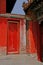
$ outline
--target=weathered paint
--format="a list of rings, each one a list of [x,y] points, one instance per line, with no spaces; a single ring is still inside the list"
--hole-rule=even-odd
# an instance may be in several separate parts
[[[25,19],[21,19],[20,22],[20,53],[26,53],[26,20]]]
[[[28,40],[27,45],[27,52],[31,54],[34,54],[38,52],[36,52],[37,50],[37,44],[36,46],[37,42],[37,22],[29,21],[28,25],[29,23],[27,34],[28,38],[27,36]]]

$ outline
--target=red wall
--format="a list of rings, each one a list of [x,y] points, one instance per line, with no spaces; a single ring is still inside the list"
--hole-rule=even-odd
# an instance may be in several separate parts
[[[41,32],[39,23],[37,23],[37,41],[38,39],[37,44],[37,56],[39,61],[43,61],[42,60],[41,52],[42,54],[41,50],[42,46],[41,48],[41,42],[43,41],[40,41],[41,39],[40,35],[41,36],[40,32]]]
[[[6,13],[6,0],[0,0],[0,13]]]
[[[29,52],[32,53],[36,53],[36,44],[35,46],[37,39],[36,41],[36,36],[37,36],[35,28],[36,28],[36,24],[32,22],[29,22],[29,44],[30,42],[29,47],[30,45]],[[34,24],[35,24],[35,25],[34,26]]]
[[[7,47],[8,39],[7,40],[8,28],[8,20],[11,21],[18,21],[20,23],[20,19],[12,18],[8,18],[0,17],[0,47]],[[19,30],[18,34],[17,39],[18,37],[18,52],[17,53],[21,52],[19,51],[20,49],[20,25],[19,23],[18,25],[18,32]],[[16,47],[16,46],[15,45],[15,47]],[[7,52],[7,49],[6,50]]]
[[[40,44],[40,33],[38,32],[40,32],[39,28],[40,30],[39,25],[37,22],[30,21],[29,24],[29,30],[28,28],[29,33],[28,37],[29,41],[28,47],[27,51],[28,49],[28,53],[36,53],[37,51],[38,58],[40,61],[41,57]],[[13,19],[9,18],[0,17],[0,47],[4,47],[7,46],[7,21],[10,20],[16,20],[20,21],[20,19],[18,19],[14,18],[16,19],[12,18]],[[18,41],[20,42],[20,36]],[[22,23],[22,20],[21,21]],[[19,49],[20,49],[20,48],[19,47]]]
[[[29,24],[29,37],[28,35],[29,39],[29,48],[28,46],[29,50],[29,53],[37,53],[37,56],[39,61],[42,61],[41,52],[41,48],[40,44],[41,46],[40,39],[40,34],[41,36],[40,31],[40,27],[38,21],[33,22],[35,21],[30,21]]]
[[[41,53],[40,42],[40,28],[38,23],[38,31],[37,29],[38,33],[38,39],[37,50],[38,60],[41,61]]]
[[[34,53],[38,52],[37,51],[37,22],[30,21],[29,23],[29,27],[28,32],[29,30],[28,37],[29,42],[28,47],[28,52],[33,54]]]
[[[3,47],[1,46],[6,46],[7,40],[7,20],[5,18],[1,18],[0,16],[0,46]]]

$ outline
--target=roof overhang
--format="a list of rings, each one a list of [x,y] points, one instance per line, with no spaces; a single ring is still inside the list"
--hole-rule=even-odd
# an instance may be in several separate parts
[[[33,2],[29,4],[30,3],[27,3],[28,5],[25,10],[25,6],[23,8],[23,9],[26,14],[28,10],[32,10],[33,11],[39,8],[43,5],[43,1],[41,0],[37,0],[33,1]],[[24,4],[25,5],[26,3]]]
[[[11,18],[16,18],[23,19],[30,20],[32,19],[24,15],[12,14],[0,14],[0,17]]]

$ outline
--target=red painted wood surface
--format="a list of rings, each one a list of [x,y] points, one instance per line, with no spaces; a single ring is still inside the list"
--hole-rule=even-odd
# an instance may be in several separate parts
[[[15,20],[15,23],[8,23],[8,48],[7,46],[8,50],[8,53],[19,53],[19,47],[20,49],[19,43],[20,45],[19,40],[20,42],[19,35],[20,37],[19,33],[20,29],[19,31],[19,23],[17,21],[17,24]]]

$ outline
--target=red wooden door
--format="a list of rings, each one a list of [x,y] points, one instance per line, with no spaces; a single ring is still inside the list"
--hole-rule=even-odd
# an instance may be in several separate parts
[[[16,53],[19,53],[19,40],[20,42],[19,35],[20,35],[19,32],[19,23],[18,22],[16,23],[11,23],[11,21],[8,25],[8,42],[7,46],[9,46],[7,48],[8,52],[7,50],[8,54]]]

